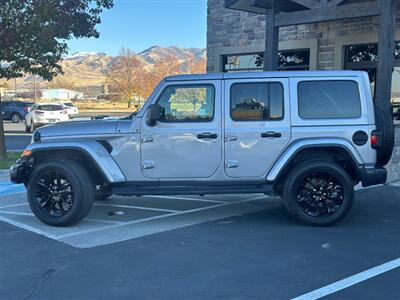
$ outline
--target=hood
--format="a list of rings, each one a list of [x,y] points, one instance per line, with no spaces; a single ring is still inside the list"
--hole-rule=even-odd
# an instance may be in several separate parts
[[[107,119],[105,120],[84,120],[64,122],[59,123],[43,127],[38,129],[42,137],[56,137],[58,136],[63,137],[67,136],[90,135],[101,135],[112,134],[116,133],[117,129],[118,119]]]

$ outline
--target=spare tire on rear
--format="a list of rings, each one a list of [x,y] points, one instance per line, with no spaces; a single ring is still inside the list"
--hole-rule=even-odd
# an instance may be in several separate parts
[[[381,104],[375,102],[375,120],[378,133],[379,131],[380,146],[377,150],[377,164],[381,166],[387,165],[391,158],[393,150],[394,144],[394,126],[391,114],[389,110],[384,108]]]

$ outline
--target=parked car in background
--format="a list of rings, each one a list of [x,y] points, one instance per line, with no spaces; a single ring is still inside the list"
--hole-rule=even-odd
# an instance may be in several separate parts
[[[400,120],[400,103],[394,103],[396,104],[392,104],[392,112],[393,120]]]
[[[66,110],[69,117],[75,117],[75,116],[79,115],[79,111],[78,109],[73,103],[69,102],[65,102],[64,104],[63,102],[64,107]]]
[[[41,103],[39,104],[34,104],[25,118],[25,132],[32,132],[37,128],[41,126],[56,123],[62,121],[70,120],[68,114],[63,104],[45,103]]]
[[[29,111],[30,107],[32,107],[33,103],[32,102],[12,101],[5,101],[0,103],[3,117],[3,119],[7,120],[11,120],[14,123],[18,123],[22,121],[25,117]]]

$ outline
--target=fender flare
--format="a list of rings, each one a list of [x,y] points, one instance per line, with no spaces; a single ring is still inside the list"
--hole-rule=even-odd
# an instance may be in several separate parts
[[[344,139],[336,138],[331,138],[327,139],[326,138],[322,139],[306,139],[298,140],[292,143],[288,146],[274,163],[272,167],[268,173],[266,179],[267,182],[273,182],[279,177],[281,173],[288,165],[295,156],[301,151],[305,149],[337,147],[342,149],[346,151],[352,158],[354,163],[358,167],[364,164],[364,162],[362,158],[356,149],[351,143]]]
[[[97,166],[99,171],[103,174],[108,183],[112,183],[125,182],[126,180],[125,176],[113,158],[110,154],[99,142],[92,140],[81,140],[53,140],[43,141],[29,145],[26,149],[32,151],[32,155],[33,154],[43,151],[64,150],[73,150],[85,153],[88,158]]]

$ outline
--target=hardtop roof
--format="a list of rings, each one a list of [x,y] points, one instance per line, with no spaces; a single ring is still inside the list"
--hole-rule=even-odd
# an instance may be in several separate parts
[[[169,81],[184,81],[207,80],[216,80],[231,79],[274,78],[287,78],[310,77],[359,77],[365,72],[359,71],[345,71],[342,70],[338,71],[282,71],[260,72],[246,72],[224,73],[191,74],[169,76],[164,80]]]

